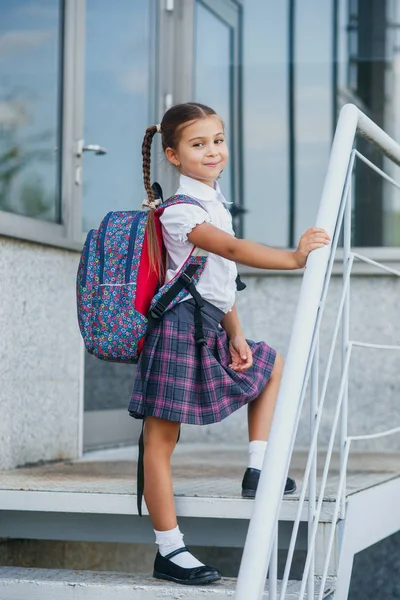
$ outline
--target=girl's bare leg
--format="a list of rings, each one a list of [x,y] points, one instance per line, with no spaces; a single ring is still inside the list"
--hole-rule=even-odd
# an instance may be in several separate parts
[[[267,440],[269,435],[270,430],[283,369],[284,361],[281,355],[277,353],[272,374],[265,388],[257,398],[248,404],[248,423],[249,441],[260,440]]]
[[[174,422],[147,416],[144,429],[144,496],[156,535],[156,543],[160,546],[154,564],[154,569],[159,579],[169,579],[172,574],[175,581],[186,583],[190,582],[194,584],[202,584],[218,580],[221,576],[217,570],[206,566],[195,558],[185,546],[183,542],[183,536],[178,527],[174,503],[172,480],[170,466],[170,459],[177,441],[180,423]],[[167,558],[170,553],[185,548],[184,552],[171,557]],[[193,569],[198,569],[193,577]],[[173,571],[175,563],[177,571]]]
[[[153,417],[147,417],[145,422],[144,433],[144,495],[147,507],[155,530],[162,531],[167,531],[177,527],[177,521],[174,503],[173,489],[170,465],[170,459],[177,441],[180,423],[173,422]]]

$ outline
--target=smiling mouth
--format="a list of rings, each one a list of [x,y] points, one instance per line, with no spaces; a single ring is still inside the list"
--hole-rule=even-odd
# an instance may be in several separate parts
[[[216,163],[205,163],[205,166],[208,166],[213,167],[219,165],[221,161],[220,161]]]

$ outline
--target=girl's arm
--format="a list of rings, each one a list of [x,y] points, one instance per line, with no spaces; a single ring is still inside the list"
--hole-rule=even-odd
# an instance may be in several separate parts
[[[229,339],[231,339],[237,336],[244,336],[240,323],[236,307],[236,304],[232,308],[231,312],[226,313],[221,322],[222,327],[224,328]]]
[[[258,243],[243,239],[239,239],[229,234],[209,223],[202,223],[194,228],[187,236],[192,244],[210,252],[217,254],[225,258],[244,265],[265,269],[293,270],[305,267],[308,254],[313,250],[324,246],[330,243],[330,239],[325,230],[314,227],[310,228],[303,234],[295,251],[280,250],[268,247]]]
[[[229,349],[231,357],[231,361],[228,366],[232,369],[238,372],[243,372],[250,368],[253,363],[252,352],[245,338],[240,324],[239,319],[235,305],[234,305],[231,312],[228,312],[223,318],[221,322],[222,327],[225,329],[229,342]]]

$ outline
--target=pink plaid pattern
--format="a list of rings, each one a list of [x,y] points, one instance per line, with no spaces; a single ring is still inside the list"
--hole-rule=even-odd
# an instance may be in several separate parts
[[[133,392],[128,410],[133,417],[142,418],[144,414],[177,422],[202,425],[221,421],[235,411],[256,398],[264,388],[271,375],[277,352],[264,342],[247,341],[253,353],[253,366],[244,373],[238,373],[228,367],[231,360],[226,332],[221,328],[204,328],[207,345],[199,347],[194,344],[194,327],[191,323],[164,319],[159,323],[146,340],[146,347],[139,360]],[[141,373],[141,361],[146,360],[146,396],[145,407],[143,402]]]

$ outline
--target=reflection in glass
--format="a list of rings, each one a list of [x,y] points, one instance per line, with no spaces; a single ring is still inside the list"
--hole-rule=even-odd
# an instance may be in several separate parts
[[[272,4],[263,0],[244,0],[243,82],[244,187],[245,205],[248,211],[245,215],[244,236],[255,241],[275,246],[286,246],[288,242],[288,225],[289,221],[288,198],[288,136],[287,105],[288,97],[287,74],[287,37],[288,19],[286,3],[279,2]]]
[[[390,0],[387,7],[387,44],[388,58],[386,68],[386,82],[387,88],[385,96],[387,100],[385,120],[385,128],[396,141],[400,143],[400,6],[398,0]],[[383,191],[383,245],[388,246],[400,246],[400,190],[385,180]],[[400,183],[400,168],[387,159],[384,159],[384,168],[394,180]]]
[[[333,24],[331,6],[332,0],[321,0],[317,3],[309,2],[301,2],[297,0],[295,41],[296,52],[295,67],[296,154],[295,211],[295,233],[293,244],[295,245],[304,231],[315,224],[318,209],[328,165],[332,135],[332,42]]]
[[[194,63],[195,83],[195,100],[211,107],[221,116],[224,121],[229,145],[229,140],[231,117],[231,67],[232,63],[231,40],[231,30],[229,26],[199,2],[196,2],[195,21],[195,59]],[[232,160],[222,176],[220,183],[222,191],[228,200],[232,200],[232,187],[231,174],[233,166]]]
[[[400,139],[399,101],[400,97],[399,40],[400,9],[397,0],[388,0],[377,3],[372,0],[341,0],[341,14],[339,35],[342,40],[342,50],[340,58],[340,104],[351,101],[395,139]],[[397,189],[357,161],[355,172],[354,199],[353,207],[354,217],[354,230],[353,243],[357,246],[400,246],[400,195]],[[395,179],[400,180],[400,169],[383,156],[381,152],[361,138],[357,142],[357,149]]]
[[[107,154],[99,156],[92,152],[85,152],[83,160],[83,229],[97,228],[107,212],[113,210],[138,210],[144,198],[141,146],[146,127],[155,123],[151,117],[150,77],[151,79],[150,44],[155,42],[150,39],[150,2],[139,0],[120,0],[113,2],[106,0],[87,0],[85,110],[84,134],[85,145],[94,144],[107,148]],[[115,363],[106,363],[86,354],[85,359],[85,410],[87,414],[93,411],[120,409],[126,410],[133,384],[136,366]],[[153,145],[153,162],[157,160]]]
[[[60,6],[53,0],[0,2],[0,209],[48,221],[60,221],[57,179],[58,115],[58,75]]]
[[[331,56],[332,36],[331,1],[294,3],[294,25],[292,33],[294,40],[294,138],[289,135],[289,35],[289,3],[267,3],[260,0],[244,0],[244,39],[243,72],[244,92],[243,111],[244,117],[245,205],[249,211],[245,217],[245,237],[273,246],[282,247],[297,243],[302,232],[314,224],[328,162],[331,139],[332,107],[331,96]],[[294,220],[294,239],[290,240],[290,186],[293,182]],[[294,153],[295,171],[289,168],[290,149]]]
[[[143,183],[141,146],[146,127],[152,124],[150,106],[150,20],[149,11],[151,3],[140,0],[120,0],[116,3],[105,0],[87,0],[85,106],[84,137],[85,145],[96,144],[107,149],[107,154],[99,156],[92,152],[85,152],[83,167],[83,227],[85,231],[93,227],[98,227],[103,216],[110,210],[127,210],[140,208],[145,193]]]
[[[245,237],[276,246],[284,246],[289,244],[289,182],[294,176],[295,218],[295,244],[305,229],[314,224],[328,165],[335,108],[349,102],[355,103],[395,139],[400,140],[400,5],[398,0],[377,1],[371,0],[331,0],[295,2],[296,15],[294,36],[295,52],[295,137],[290,141],[288,133],[289,102],[288,77],[288,3],[276,3],[272,5],[261,0],[244,0],[243,89],[245,207],[249,210],[245,217]],[[360,246],[400,246],[400,191],[389,184],[357,165],[354,189],[354,227],[353,244]],[[358,140],[358,149],[400,182],[400,170],[363,140]],[[289,146],[293,141],[295,152],[295,175],[288,169]],[[334,31],[335,23],[333,9],[337,10],[338,30]]]

